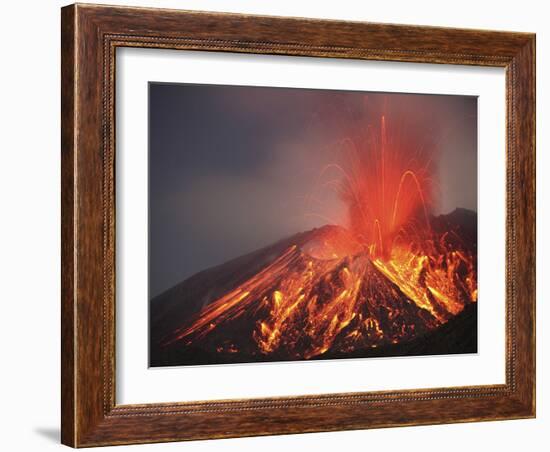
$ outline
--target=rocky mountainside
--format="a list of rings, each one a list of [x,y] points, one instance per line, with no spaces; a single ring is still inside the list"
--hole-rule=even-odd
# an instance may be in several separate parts
[[[157,366],[379,356],[475,352],[477,348],[477,322],[475,272],[477,217],[475,213],[459,209],[450,214],[432,218],[431,248],[438,251],[433,255],[423,255],[420,251],[400,250],[391,262],[375,259],[349,236],[346,230],[337,226],[326,226],[296,235],[267,247],[196,274],[150,301],[150,365]]]

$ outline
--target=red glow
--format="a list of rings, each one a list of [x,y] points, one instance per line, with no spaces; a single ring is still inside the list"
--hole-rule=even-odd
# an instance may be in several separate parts
[[[164,342],[165,346],[177,344],[194,345],[211,336],[219,353],[239,353],[241,346],[227,339],[228,325],[239,323],[250,326],[251,345],[246,345],[248,355],[266,355],[278,353],[293,359],[308,359],[330,351],[343,353],[407,341],[438,327],[463,310],[466,305],[477,301],[477,280],[475,255],[455,230],[434,230],[431,212],[434,196],[433,146],[404,131],[395,128],[382,116],[378,124],[370,127],[362,139],[348,140],[342,145],[343,163],[326,165],[320,176],[322,186],[334,188],[347,207],[348,223],[345,228],[329,226],[319,229],[305,242],[292,245],[262,270],[230,292],[211,303],[190,322],[175,331]]]

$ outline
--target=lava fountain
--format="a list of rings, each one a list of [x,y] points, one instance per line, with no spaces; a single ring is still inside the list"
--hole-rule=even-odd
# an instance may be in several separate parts
[[[186,350],[209,350],[209,362],[217,360],[216,355],[224,362],[264,360],[289,360],[354,355],[374,349],[409,342],[438,328],[460,313],[467,305],[477,301],[476,237],[469,236],[457,225],[433,215],[435,146],[419,138],[414,130],[395,130],[383,115],[377,124],[369,126],[365,137],[345,140],[339,149],[341,153],[338,163],[330,163],[320,172],[320,187],[333,189],[347,206],[348,220],[345,226],[330,225],[291,237],[272,252],[275,256],[261,270],[211,302],[188,321],[164,337],[160,345],[186,356]]]

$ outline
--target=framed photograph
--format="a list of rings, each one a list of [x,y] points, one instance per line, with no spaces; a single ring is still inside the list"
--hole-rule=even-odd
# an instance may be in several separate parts
[[[75,4],[62,8],[62,443],[78,447],[535,417],[535,38],[534,34]]]

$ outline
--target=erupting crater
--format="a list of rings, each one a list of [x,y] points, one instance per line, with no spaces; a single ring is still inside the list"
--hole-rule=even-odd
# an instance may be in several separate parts
[[[389,134],[383,116],[377,128],[371,128],[364,139],[348,140],[341,147],[341,163],[327,165],[320,174],[318,187],[333,189],[348,208],[347,226],[328,225],[295,235],[263,249],[199,273],[152,301],[151,365],[166,365],[272,361],[418,354],[475,352],[477,337],[475,307],[477,300],[477,214],[460,208],[447,215],[433,216],[432,211],[434,184],[434,148],[425,144],[413,148],[414,134],[406,140],[400,138],[403,134]]]

